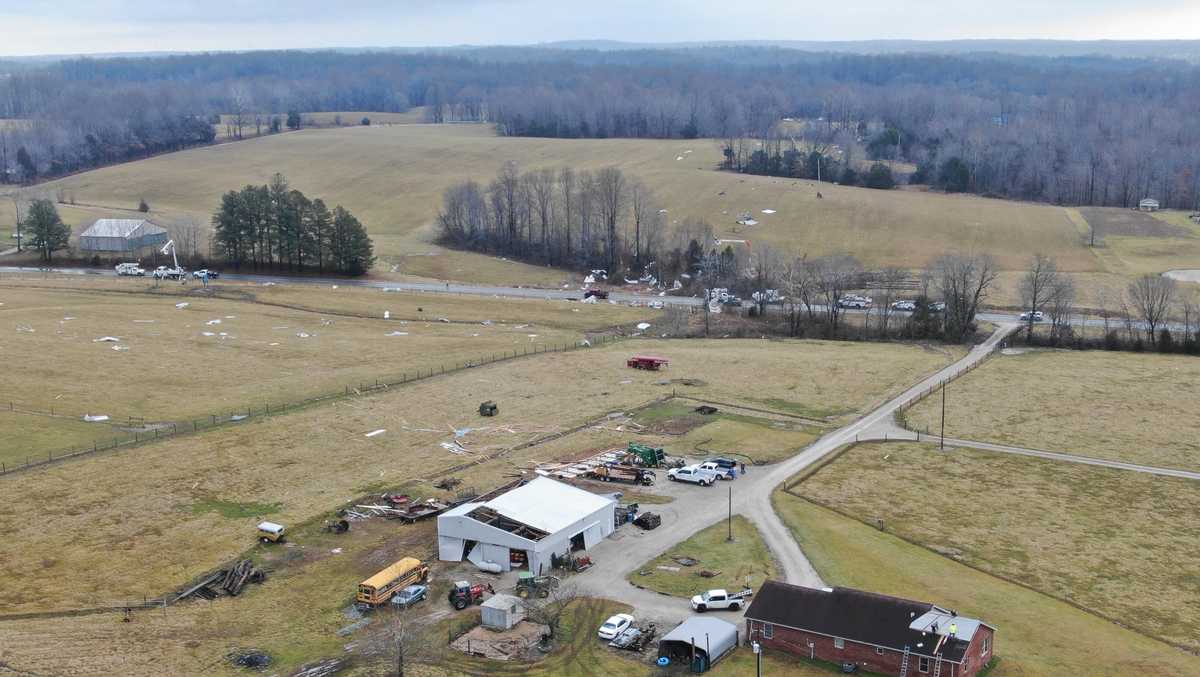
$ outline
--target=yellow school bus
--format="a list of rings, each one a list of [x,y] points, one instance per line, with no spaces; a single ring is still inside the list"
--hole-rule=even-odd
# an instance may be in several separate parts
[[[406,557],[396,562],[359,584],[356,601],[359,605],[368,606],[377,606],[388,602],[394,593],[407,586],[418,582],[425,583],[428,579],[429,567],[418,559],[410,557]]]

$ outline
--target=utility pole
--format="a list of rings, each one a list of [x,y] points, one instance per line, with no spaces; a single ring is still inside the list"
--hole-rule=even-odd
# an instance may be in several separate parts
[[[944,450],[945,417],[945,411],[946,401],[945,397],[946,393],[946,383],[943,381],[942,386],[941,427],[940,441],[939,446],[940,450]]]
[[[727,542],[733,542],[732,529],[732,483],[728,488],[728,510],[727,523],[728,529]]]

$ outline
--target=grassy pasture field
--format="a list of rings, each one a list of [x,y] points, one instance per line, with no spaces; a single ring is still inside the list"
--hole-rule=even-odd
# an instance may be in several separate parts
[[[999,355],[947,387],[946,433],[950,436],[1174,468],[1200,470],[1200,446],[1195,411],[1200,402],[1200,362],[1187,356],[1058,350],[1035,350],[1017,355]],[[912,427],[934,430],[940,425],[940,399],[932,396],[905,413]]]
[[[108,414],[115,423],[128,423],[129,416],[149,422],[187,420],[287,402],[431,368],[452,366],[501,354],[574,344],[585,336],[582,326],[606,327],[610,323],[654,317],[656,310],[537,301],[509,305],[476,298],[384,293],[379,290],[306,289],[304,294],[222,286],[228,298],[212,298],[199,293],[153,293],[153,282],[142,280],[110,280],[101,289],[35,288],[4,282],[0,290],[0,328],[11,335],[0,350],[7,371],[0,401],[15,403],[17,409],[73,415],[72,419],[42,419],[33,423],[14,414],[0,418],[0,428],[14,433],[0,448],[0,460],[11,462],[28,454],[62,449],[61,440],[84,443],[127,436],[127,430],[114,430],[102,424],[80,427],[83,414]],[[285,307],[302,298],[314,311]],[[525,307],[532,321],[510,323]],[[374,317],[345,317],[345,313],[370,312]],[[19,435],[30,424],[34,437]],[[118,342],[96,342],[105,337],[120,338]],[[326,315],[317,308],[333,310],[340,315]],[[394,319],[382,319],[386,309]]]
[[[642,410],[634,419],[645,428],[645,432],[660,435],[682,454],[686,450],[695,455],[704,456],[715,454],[727,455],[741,462],[759,464],[777,462],[793,455],[821,434],[829,426],[817,421],[802,422],[780,415],[765,415],[760,412],[722,406],[716,414],[706,416],[694,412],[700,402],[684,399],[676,399]],[[795,405],[793,401],[779,399],[778,403],[785,403]]]
[[[711,221],[718,235],[740,237],[816,254],[852,251],[868,265],[922,266],[948,248],[991,252],[1006,269],[1021,269],[1035,251],[1057,256],[1063,271],[1103,271],[1101,264],[1083,245],[1083,237],[1064,209],[1058,207],[915,191],[877,191],[779,178],[736,175],[714,170],[720,160],[719,144],[712,140],[574,140],[497,137],[490,125],[404,125],[305,130],[182,152],[96,170],[39,186],[40,191],[64,189],[82,202],[101,205],[134,205],[144,196],[154,209],[191,213],[206,224],[222,193],[249,183],[264,183],[274,171],[281,171],[304,193],[346,206],[362,219],[375,239],[384,272],[397,263],[400,272],[426,277],[508,282],[525,278],[529,267],[512,265],[481,269],[473,263],[484,256],[450,253],[430,243],[443,189],[468,177],[487,182],[505,161],[515,161],[524,169],[569,166],[585,170],[617,165],[654,188],[673,225],[693,216]],[[761,224],[751,227],[737,226],[737,214],[752,211]]]
[[[661,555],[645,563],[627,577],[630,582],[663,594],[689,598],[703,590],[719,588],[735,591],[748,587],[758,590],[765,579],[776,577],[778,572],[770,553],[754,525],[742,515],[735,515],[732,521],[733,543],[727,541],[728,526],[724,520],[705,528],[673,546]],[[676,561],[676,557],[697,559],[699,563],[693,566],[683,566]],[[720,572],[715,578],[699,577],[699,571]]]
[[[272,506],[272,517],[284,523],[301,523],[358,496],[445,471],[466,462],[476,462],[524,443],[669,394],[661,373],[636,372],[623,366],[627,354],[651,348],[672,357],[671,377],[705,377],[707,385],[691,388],[705,396],[725,401],[764,396],[860,409],[947,363],[946,355],[906,346],[817,342],[632,340],[625,343],[569,353],[546,354],[455,373],[366,397],[354,397],[303,410],[1,478],[0,490],[21,499],[0,506],[0,537],[22,546],[5,555],[0,580],[0,604],[14,612],[80,606],[129,596],[162,594],[247,548],[255,518],[225,516],[211,505]],[[621,443],[610,430],[588,438],[557,440],[561,447],[528,447],[510,458],[509,471],[565,453]],[[35,582],[83,568],[95,574],[75,585],[43,590]],[[480,420],[474,407],[485,398],[498,400],[501,414],[494,419]],[[464,481],[492,487],[503,473],[497,465],[486,478],[465,470]],[[468,453],[452,453],[442,446],[470,429],[457,437]],[[88,491],[78,492],[79,478],[88,477]],[[379,428],[388,432],[369,438],[364,435]],[[744,373],[761,375],[750,383]]]
[[[1110,677],[1146,674],[1185,676],[1200,672],[1200,658],[1032,590],[1002,580],[778,489],[773,496],[775,507],[818,572],[828,584],[847,586],[926,601],[984,620],[998,628],[994,651],[1000,660],[991,677],[1023,677],[1083,674]]]
[[[969,564],[1135,625],[1140,631],[1200,650],[1200,598],[1195,571],[1184,565],[1200,547],[1200,534],[1180,526],[1200,520],[1200,484],[1193,481],[974,450],[940,453],[936,446],[912,444],[866,444],[854,447],[792,490],[796,493],[851,514],[868,523],[883,519],[888,531]],[[949,496],[971,496],[969,501],[945,500]]]

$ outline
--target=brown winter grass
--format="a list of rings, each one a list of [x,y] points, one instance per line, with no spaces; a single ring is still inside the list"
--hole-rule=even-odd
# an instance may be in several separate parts
[[[803,496],[854,515],[865,522],[883,519],[887,530],[956,559],[1136,626],[1140,631],[1200,650],[1200,594],[1195,585],[1195,573],[1182,566],[1200,546],[1200,534],[1180,526],[1200,520],[1200,484],[1189,480],[972,450],[940,453],[934,445],[873,444],[854,447],[794,489]]]
[[[946,364],[947,357],[914,347],[846,343],[688,340],[684,341],[638,341],[569,353],[552,353],[473,369],[398,388],[383,394],[349,399],[149,445],[81,459],[24,474],[0,478],[0,491],[15,499],[0,507],[0,538],[19,547],[6,550],[0,578],[0,605],[14,612],[90,605],[134,596],[162,594],[244,550],[252,540],[255,506],[272,506],[272,518],[286,524],[305,521],[364,493],[443,473],[457,465],[498,454],[524,442],[580,425],[614,410],[624,411],[669,393],[660,374],[625,369],[626,355],[645,349],[671,356],[670,376],[702,378],[709,384],[695,390],[722,401],[768,396],[861,409]],[[526,466],[538,457],[557,458],[568,452],[567,443],[512,459]],[[453,455],[440,446],[462,428],[478,428],[461,438],[469,453]],[[469,469],[458,474],[466,484],[484,486],[508,473],[494,469],[477,478]],[[481,420],[475,406],[487,398],[500,402],[500,416]],[[73,585],[47,588],[37,582],[64,576],[73,577]],[[612,436],[582,440],[583,450],[607,444]],[[212,505],[245,506],[245,510],[207,510]],[[363,435],[378,428],[388,432],[370,439]],[[79,580],[74,573],[86,569],[90,575]],[[87,478],[87,491],[80,491],[80,478]]]
[[[997,677],[1081,674],[1117,677],[1136,674],[1191,675],[1200,671],[1200,658],[1019,585],[1010,583],[787,493],[777,489],[773,503],[818,572],[827,583],[927,601],[981,619],[997,627],[995,652],[1001,661],[991,674]],[[947,503],[931,491],[925,500],[934,501],[939,512]],[[989,517],[976,513],[971,516],[972,524]],[[924,515],[935,526],[937,510]],[[1150,604],[1170,593],[1158,590]],[[919,486],[927,486],[931,478],[922,478]],[[916,487],[908,486],[901,490],[911,494]],[[949,524],[946,529],[957,529],[959,525]]]
[[[143,196],[155,211],[191,215],[206,224],[222,193],[249,183],[265,183],[276,170],[288,176],[295,188],[349,208],[366,224],[381,255],[380,274],[398,266],[398,272],[441,279],[555,284],[564,274],[475,254],[453,253],[431,244],[444,188],[465,178],[488,182],[505,161],[516,161],[522,169],[570,167],[589,170],[615,165],[654,188],[673,228],[691,218],[706,218],[720,235],[776,245],[788,253],[804,251],[812,255],[850,251],[870,266],[920,267],[947,250],[992,252],[1006,269],[1020,269],[1035,251],[1057,256],[1063,271],[1100,271],[1064,208],[927,192],[880,191],[768,177],[751,177],[716,171],[721,152],[716,140],[577,140],[498,137],[489,125],[406,125],[312,129],[186,151],[96,170],[39,186],[37,190],[53,194],[60,188],[81,203],[134,207]],[[734,222],[740,212],[752,211],[760,225],[742,228]]]
[[[947,389],[946,431],[948,436],[1160,466],[1195,470],[1200,468],[1200,444],[1196,442],[1200,428],[1193,413],[1200,404],[1200,362],[1195,357],[1096,351],[1034,351],[1018,355],[999,355],[975,371],[955,381]],[[916,428],[935,430],[940,424],[940,398],[928,398],[906,413],[909,423]]]
[[[528,322],[516,326],[506,321],[518,310],[483,299],[435,299],[422,313],[416,309],[426,300],[374,290],[374,294],[340,294],[341,290],[306,290],[293,298],[340,313],[374,310],[371,318],[334,315],[242,300],[143,293],[153,289],[153,282],[142,280],[112,280],[113,285],[132,293],[26,288],[0,281],[0,329],[8,337],[0,351],[7,372],[0,398],[37,411],[54,411],[81,417],[84,413],[105,414],[120,421],[142,416],[148,421],[179,421],[286,403],[369,383],[496,356],[572,344],[583,338],[583,332]],[[566,325],[593,309],[587,305],[576,315],[564,303],[532,302],[530,316],[548,318],[557,315]],[[489,310],[503,307],[507,316],[481,325]],[[623,313],[605,308],[598,312],[614,320]],[[396,319],[383,320],[384,309],[395,311]],[[352,296],[356,299],[339,308],[339,298]],[[94,341],[109,336],[121,339],[116,343]],[[454,322],[439,322],[445,311]]]
[[[778,573],[774,560],[755,526],[743,516],[737,514],[732,521],[733,543],[727,540],[730,527],[723,520],[704,529],[674,545],[661,555],[643,564],[627,576],[631,583],[667,595],[689,598],[706,590],[722,588],[735,592],[747,587],[757,590],[767,578],[776,578]],[[694,566],[684,566],[675,561],[676,557],[689,557],[700,561]],[[706,578],[698,574],[702,571],[719,572],[718,577]],[[748,599],[743,606],[750,604]]]

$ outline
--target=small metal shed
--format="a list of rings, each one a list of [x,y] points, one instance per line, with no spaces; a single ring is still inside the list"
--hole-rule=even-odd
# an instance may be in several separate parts
[[[146,219],[99,219],[80,235],[79,241],[80,249],[86,251],[133,252],[146,247],[163,245],[168,239],[166,230]]]
[[[693,616],[662,637],[659,643],[659,658],[668,658],[671,664],[679,664],[690,665],[691,671],[697,673],[706,672],[715,663],[736,648],[739,642],[739,634],[738,627],[732,623],[708,616]]]
[[[521,600],[513,595],[497,594],[485,601],[481,606],[482,626],[497,630],[508,630],[525,618],[525,609]]]

